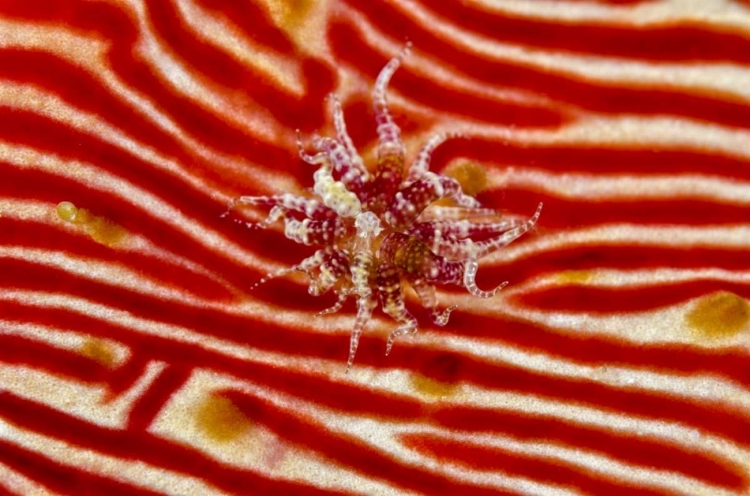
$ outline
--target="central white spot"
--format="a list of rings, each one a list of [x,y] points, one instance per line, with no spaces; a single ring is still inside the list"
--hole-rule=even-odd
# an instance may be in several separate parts
[[[377,216],[373,212],[365,211],[356,216],[355,225],[357,231],[357,235],[362,238],[367,239],[376,238],[383,229]]]

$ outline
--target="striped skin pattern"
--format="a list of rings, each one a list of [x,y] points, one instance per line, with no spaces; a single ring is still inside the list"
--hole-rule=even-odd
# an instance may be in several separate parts
[[[71,0],[0,1],[0,161],[0,269],[0,494],[542,494],[733,495],[750,493],[750,359],[748,347],[750,156],[750,4],[745,1],[612,0],[390,1]],[[304,274],[291,274],[252,289],[259,279],[309,257],[316,249],[287,240],[278,223],[265,230],[247,229],[221,215],[232,198],[286,193],[309,197],[315,168],[298,157],[295,134],[335,136],[326,96],[335,91],[343,106],[350,137],[366,163],[372,163],[377,142],[369,93],[379,72],[409,38],[414,48],[389,84],[389,105],[411,158],[432,135],[459,130],[465,138],[446,141],[434,153],[429,170],[457,175],[486,172],[486,185],[476,197],[484,206],[523,220],[543,201],[544,213],[531,233],[483,259],[477,286],[511,283],[491,299],[474,299],[459,287],[440,289],[439,300],[459,307],[445,327],[433,325],[413,293],[405,301],[421,324],[418,337],[400,340],[386,359],[382,345],[394,324],[376,311],[359,343],[356,366],[345,375],[346,345],[357,308],[349,301],[337,314],[314,318],[326,296],[312,298]],[[235,211],[245,222],[261,223],[269,212],[250,208]]]

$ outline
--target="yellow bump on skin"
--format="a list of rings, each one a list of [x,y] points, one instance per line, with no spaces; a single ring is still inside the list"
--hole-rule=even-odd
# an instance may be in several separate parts
[[[72,222],[76,219],[78,212],[77,207],[72,203],[67,201],[63,201],[58,204],[56,210],[58,217],[62,220],[68,222]]]
[[[594,276],[593,272],[589,270],[569,270],[567,271],[560,272],[557,276],[558,281],[564,283],[584,283],[588,282],[592,280]]]
[[[111,346],[101,339],[93,338],[89,338],[81,345],[80,352],[82,355],[92,359],[110,369],[115,363],[115,353]]]
[[[687,323],[704,338],[722,338],[734,336],[747,328],[750,321],[750,306],[746,300],[735,294],[723,291],[719,291],[700,298],[686,316]]]
[[[411,385],[416,391],[424,396],[436,399],[452,395],[457,392],[458,388],[457,384],[446,383],[430,378],[424,376],[420,374],[413,374],[410,378]]]
[[[126,232],[122,227],[103,217],[95,217],[87,226],[87,231],[92,238],[99,243],[110,246],[120,241],[125,236]]]
[[[312,0],[277,0],[270,2],[271,12],[276,22],[284,29],[292,29],[304,22],[315,2]]]
[[[444,175],[451,177],[457,180],[461,186],[464,194],[474,197],[486,187],[487,183],[487,177],[485,169],[473,162],[465,160],[456,161],[447,166],[443,172]]]
[[[127,233],[124,228],[104,217],[100,216],[96,216],[86,209],[82,208],[78,208],[72,203],[68,201],[63,201],[58,204],[56,210],[58,216],[61,220],[82,226],[90,237],[95,241],[106,246],[111,246],[117,243],[123,239]]]
[[[234,440],[245,434],[253,425],[246,415],[242,412],[233,404],[231,400],[216,394],[210,394],[200,402],[196,409],[195,420],[199,429],[213,440],[222,443]]]

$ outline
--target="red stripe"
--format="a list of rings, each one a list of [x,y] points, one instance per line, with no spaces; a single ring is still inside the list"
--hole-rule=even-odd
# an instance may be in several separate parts
[[[484,82],[491,87],[502,86],[536,92],[564,103],[595,112],[615,114],[672,115],[743,128],[750,126],[750,107],[732,95],[711,94],[668,87],[664,84],[656,85],[610,82],[593,82],[584,77],[553,70],[540,70],[529,64],[509,62],[493,57],[484,57],[457,46],[412,21],[400,16],[396,9],[388,4],[379,4],[375,9],[373,4],[351,0],[360,11],[386,35],[395,40],[410,39],[419,50],[427,52],[447,66],[452,67],[473,78]],[[361,68],[366,72],[377,73],[369,68],[368,55],[369,49],[351,20],[345,16],[344,20],[331,23],[329,38],[336,57]],[[393,87],[404,92],[403,86],[395,80]],[[439,101],[431,105],[440,105]]]
[[[108,372],[107,368],[100,363],[81,354],[50,346],[48,344],[23,337],[5,334],[0,334],[0,362],[11,365],[21,365],[44,371],[50,374],[75,380],[88,384],[104,382]]]
[[[481,163],[485,167],[503,170],[505,165],[563,173],[588,173],[600,178],[635,177],[647,178],[654,175],[678,175],[701,174],[711,177],[732,179],[750,181],[750,159],[717,150],[707,151],[696,148],[691,149],[678,145],[664,145],[656,143],[646,145],[634,144],[622,145],[615,142],[611,144],[589,144],[585,142],[555,145],[516,142],[512,140],[485,139],[477,137],[468,139],[452,139],[441,145],[436,151],[431,162],[431,170],[441,171],[450,160],[467,157]]]
[[[385,481],[403,488],[428,494],[445,494],[508,495],[516,493],[483,487],[478,484],[461,483],[447,476],[435,474],[428,470],[413,466],[406,466],[395,459],[379,450],[341,433],[301,413],[293,414],[261,399],[227,389],[221,394],[229,399],[250,418],[264,425],[281,437],[324,456],[340,466],[351,468],[360,473]]]
[[[186,382],[190,378],[191,370],[182,367],[168,366],[159,373],[154,381],[149,386],[145,393],[141,394],[135,402],[129,414],[127,426],[127,430],[144,430],[148,428],[165,405],[169,400]]]
[[[408,434],[401,437],[401,441],[408,447],[443,464],[458,464],[470,469],[523,477],[547,483],[588,494],[627,495],[676,495],[676,492],[653,488],[608,477],[576,465],[555,460],[525,455],[497,447],[488,447],[465,442],[461,442],[430,435]]]
[[[724,437],[744,445],[750,444],[750,439],[746,435],[750,420],[731,407],[717,404],[703,405],[688,400],[670,397],[664,394],[634,390],[630,391],[585,380],[552,377],[509,366],[485,364],[458,356],[459,380],[497,390],[512,391],[600,408],[626,415],[680,422],[698,429]],[[414,418],[414,414],[406,410],[391,397],[375,400],[370,392],[365,394],[358,388],[347,387],[319,379],[304,379],[304,375],[276,370],[272,373],[263,367],[197,350],[188,345],[141,335],[83,316],[67,316],[63,313],[49,310],[42,312],[36,310],[36,314],[68,324],[74,318],[79,329],[91,328],[92,333],[120,341],[148,353],[156,359],[226,372],[235,377],[243,377],[254,382],[259,381],[275,389],[299,396],[313,402],[355,413],[365,408],[369,414]],[[445,355],[428,349],[415,350],[405,342],[396,348],[386,363],[374,338],[365,339],[362,345],[362,363],[400,367],[422,371],[434,366],[436,357]],[[300,355],[316,356],[315,348],[330,349],[324,337],[306,340],[303,335],[289,335],[289,330],[279,329],[273,335],[277,342],[292,342],[297,346],[280,348],[285,352]],[[498,426],[511,424],[497,417],[482,423],[476,417],[464,424],[459,415],[452,418],[461,422],[452,426],[466,430],[498,430]],[[254,325],[244,336],[251,346],[261,329]],[[442,409],[432,414],[438,419],[448,418]],[[613,443],[613,456],[620,452],[617,445]],[[32,315],[23,316],[33,321]],[[83,324],[90,319],[91,325]]]
[[[220,463],[200,451],[175,442],[170,442],[146,432],[117,430],[97,426],[43,405],[5,392],[0,405],[0,415],[8,421],[25,428],[89,450],[128,460],[137,460],[155,467],[201,479],[221,490],[239,494],[250,492],[261,494],[296,494],[305,495],[348,494],[328,488],[321,490],[308,483],[300,483],[275,479],[254,471],[235,468],[229,465]],[[81,474],[71,481],[89,481],[90,473]]]
[[[482,8],[480,3],[468,3],[453,0],[442,2],[415,2],[421,12],[433,12],[463,31],[487,37],[497,42],[519,44],[559,51],[656,61],[684,62],[711,61],[750,63],[750,40],[740,28],[735,31],[726,26],[713,26],[709,23],[662,21],[644,25],[618,18],[615,13],[610,14],[611,22],[603,20],[569,21],[558,18],[545,19]],[[606,0],[600,3],[640,3],[644,0]],[[355,0],[347,0],[359,9],[366,3]],[[376,17],[378,24],[383,23],[384,15]],[[368,8],[366,12],[371,13],[376,9]]]
[[[451,317],[451,327],[433,327],[430,332],[468,338],[477,338],[499,346],[509,346],[535,354],[540,353],[588,366],[602,366],[606,365],[621,366],[671,375],[676,378],[701,374],[721,377],[747,389],[750,384],[750,377],[747,373],[749,357],[747,349],[734,346],[710,348],[682,343],[660,342],[650,344],[631,341],[616,337],[593,333],[589,335],[581,334],[574,328],[562,329],[546,327],[540,324],[533,324],[505,317],[489,317],[456,312]],[[426,360],[417,369],[429,368],[430,360]]]
[[[194,3],[210,11],[221,18],[225,22],[231,23],[241,29],[245,37],[281,53],[289,53],[294,51],[295,47],[292,40],[290,40],[286,32],[278,28],[267,11],[265,6],[250,0],[240,4],[232,0],[194,0]]]
[[[552,417],[544,417],[528,413],[498,408],[445,407],[434,413],[434,423],[449,432],[487,432],[509,436],[520,441],[549,443],[568,448],[578,448],[595,452],[638,467],[678,473],[730,489],[748,488],[749,482],[742,467],[716,457],[712,458],[701,452],[687,449],[672,442],[647,436],[634,437],[626,432],[587,426]]]
[[[579,271],[584,274],[591,269],[642,270],[669,268],[677,270],[704,269],[720,269],[739,272],[750,270],[750,260],[742,247],[709,247],[687,243],[683,246],[670,247],[656,245],[658,241],[648,238],[644,232],[642,244],[635,240],[625,240],[616,244],[612,241],[603,241],[597,244],[592,242],[586,244],[570,241],[568,246],[562,243],[558,246],[534,252],[522,258],[510,261],[499,261],[491,267],[482,267],[477,280],[491,286],[492,281],[508,280],[515,284],[532,281],[543,275],[553,275],[559,272],[564,278],[567,270]]]
[[[599,314],[615,315],[619,313],[640,312],[678,305],[694,298],[719,290],[732,292],[744,298],[750,297],[750,284],[733,283],[722,280],[701,279],[675,283],[665,283],[631,288],[623,287],[612,288],[575,285],[547,288],[525,292],[514,297],[514,301],[521,305],[539,308],[551,311],[557,310],[574,313]]]
[[[35,482],[60,495],[83,496],[100,496],[104,494],[116,496],[129,496],[133,495],[158,496],[162,493],[153,491],[127,483],[119,481],[109,476],[101,476],[86,470],[64,465],[51,458],[33,452],[0,439],[0,458],[3,464],[30,478]]]

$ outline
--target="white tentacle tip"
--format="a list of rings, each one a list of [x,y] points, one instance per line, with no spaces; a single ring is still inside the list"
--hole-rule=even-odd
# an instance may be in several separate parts
[[[443,312],[439,313],[435,312],[433,316],[433,321],[436,325],[440,326],[444,326],[448,323],[449,319],[450,313],[457,308],[457,305],[452,305],[444,310]]]
[[[464,275],[464,285],[469,292],[471,294],[476,297],[483,298],[490,298],[507,285],[508,281],[503,282],[491,291],[484,291],[478,288],[475,278],[478,268],[478,264],[477,260],[471,259],[466,261]]]
[[[471,288],[467,288],[472,295],[478,297],[486,299],[486,298],[490,298],[494,296],[509,283],[505,281],[499,285],[491,291],[484,291],[480,289],[475,285]]]

